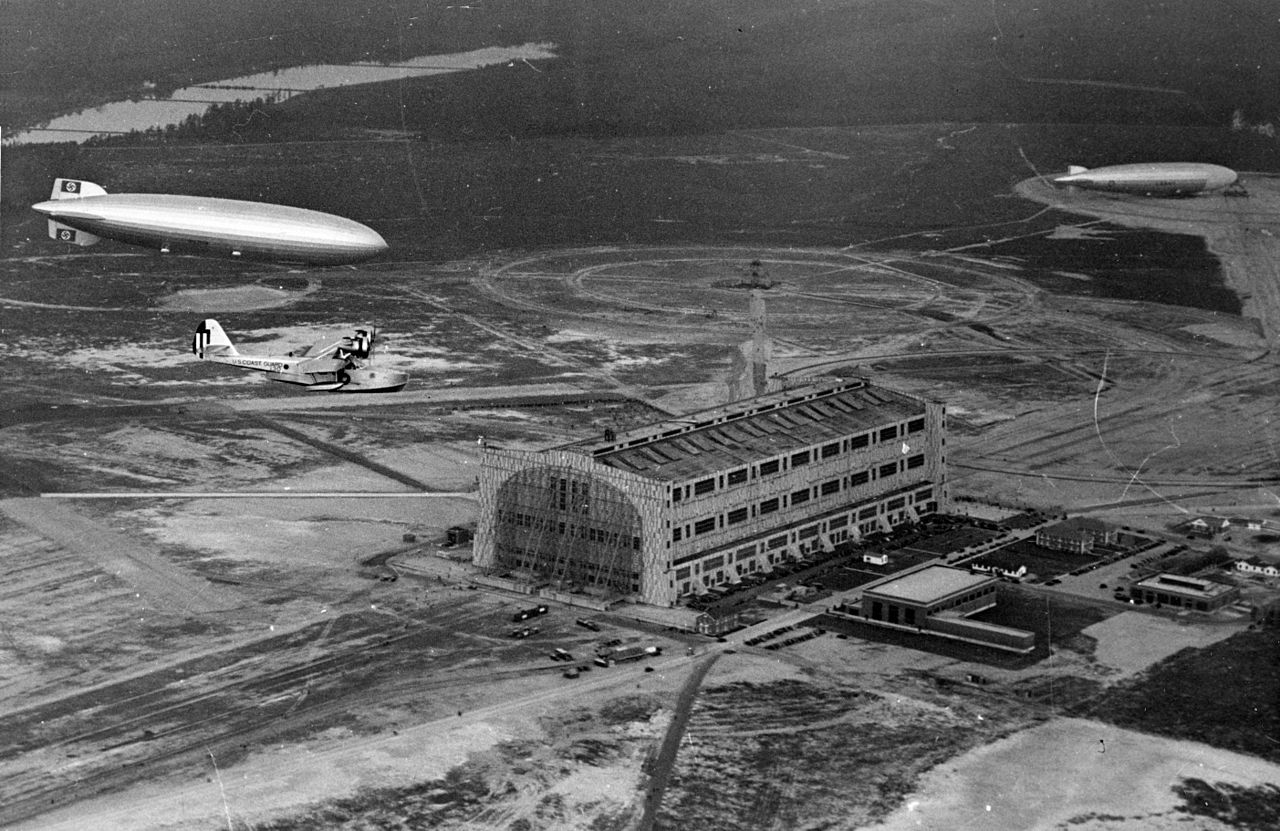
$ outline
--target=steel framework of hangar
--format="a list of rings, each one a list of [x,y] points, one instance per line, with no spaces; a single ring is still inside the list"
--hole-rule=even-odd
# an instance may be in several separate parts
[[[532,583],[664,606],[709,588],[869,533],[888,529],[949,508],[944,452],[945,416],[943,405],[856,379],[779,391],[663,421],[623,433],[538,451],[485,447],[481,455],[480,509],[473,563],[493,573],[511,573]]]

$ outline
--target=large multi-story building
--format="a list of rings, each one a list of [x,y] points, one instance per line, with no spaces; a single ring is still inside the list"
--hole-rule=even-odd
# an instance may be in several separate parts
[[[659,422],[640,429],[538,451],[486,447],[482,452],[479,519],[474,559],[477,566],[571,589],[587,589],[657,605],[674,606],[680,598],[869,533],[886,530],[947,508],[944,406],[857,379],[781,391]]]
[[[1048,527],[1037,530],[1035,540],[1038,546],[1080,554],[1090,554],[1095,545],[1110,545],[1115,543],[1117,536],[1116,529],[1104,522],[1091,517],[1073,517]]]

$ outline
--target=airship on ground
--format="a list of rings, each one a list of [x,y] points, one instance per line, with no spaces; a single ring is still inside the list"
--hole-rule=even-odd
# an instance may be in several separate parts
[[[311,391],[378,392],[394,392],[403,388],[409,377],[407,372],[373,366],[376,332],[359,328],[351,335],[323,339],[310,346],[276,356],[243,354],[235,347],[217,320],[207,319],[201,322],[193,336],[191,350],[200,359],[251,370],[264,371],[270,380],[302,385]]]
[[[1189,162],[1123,164],[1090,169],[1078,166],[1070,166],[1067,173],[1053,177],[1049,180],[1055,185],[1139,195],[1169,197],[1188,196],[1220,190],[1236,184],[1238,177],[1235,171],[1219,165]]]
[[[364,261],[386,250],[387,246],[380,234],[358,222],[322,212],[273,204],[215,198],[162,194],[111,194],[92,182],[59,178],[54,183],[50,200],[33,205],[33,210],[48,217],[49,237],[81,246],[94,245],[101,237],[170,252],[321,265],[349,264]]]

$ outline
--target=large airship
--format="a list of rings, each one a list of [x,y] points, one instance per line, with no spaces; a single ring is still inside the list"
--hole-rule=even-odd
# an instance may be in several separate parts
[[[357,222],[322,212],[273,204],[215,198],[146,193],[112,194],[92,182],[59,178],[54,183],[50,200],[33,205],[32,209],[48,218],[49,237],[80,246],[92,245],[105,238],[170,252],[321,265],[349,264],[364,261],[386,250],[387,244],[377,232]]]
[[[1053,177],[1051,181],[1056,185],[1139,195],[1168,197],[1193,195],[1219,190],[1235,184],[1238,178],[1236,171],[1219,165],[1187,162],[1139,163],[1109,166],[1092,169],[1071,165],[1066,174]]]

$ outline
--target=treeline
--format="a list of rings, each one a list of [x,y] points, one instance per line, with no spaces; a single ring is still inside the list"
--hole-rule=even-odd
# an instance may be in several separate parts
[[[191,114],[180,122],[113,135],[91,137],[84,142],[85,147],[106,147],[126,145],[199,142],[208,143],[266,142],[278,139],[275,131],[284,127],[289,120],[276,105],[279,99],[275,94],[248,100],[213,104],[205,112]]]

